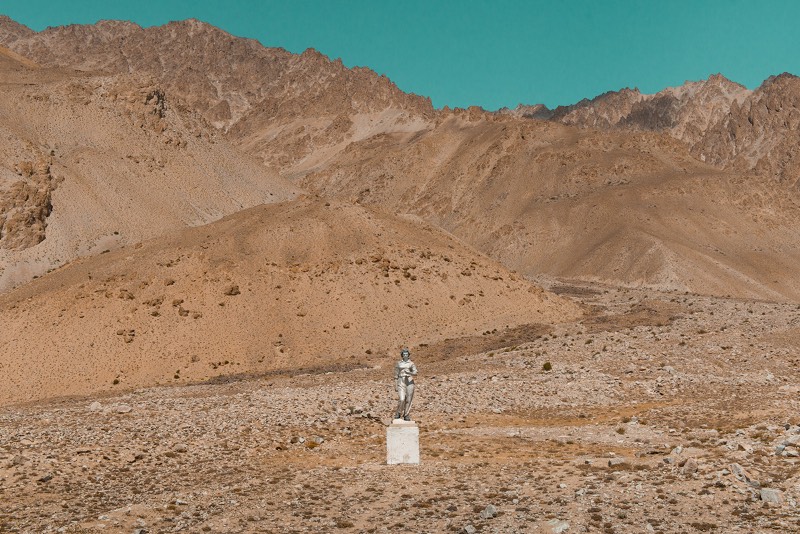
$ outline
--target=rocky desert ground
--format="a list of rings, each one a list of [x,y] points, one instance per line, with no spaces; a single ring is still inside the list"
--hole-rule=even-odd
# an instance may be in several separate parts
[[[414,414],[419,424],[422,460],[420,466],[385,466],[385,428],[394,406],[391,376],[394,354],[377,354],[352,370],[321,366],[313,370],[237,376],[180,386],[137,389],[123,394],[73,397],[5,408],[0,413],[0,529],[10,532],[620,532],[792,532],[800,528],[798,472],[800,437],[796,344],[800,313],[797,305],[573,284],[551,280],[543,284],[592,310],[584,319],[555,326],[536,324],[411,349],[420,370]]]
[[[433,108],[428,98],[406,93],[368,68],[350,68],[311,49],[299,55],[234,36],[195,19],[146,28],[122,20],[56,27],[38,33],[0,14],[0,532],[213,532],[752,533],[800,531],[800,272],[799,153],[800,79],[785,72],[750,90],[717,74],[649,95],[627,88],[552,110],[536,104],[501,110]],[[420,427],[421,464],[386,466],[385,432],[396,403],[391,372],[401,346],[408,346],[420,371],[413,415]]]

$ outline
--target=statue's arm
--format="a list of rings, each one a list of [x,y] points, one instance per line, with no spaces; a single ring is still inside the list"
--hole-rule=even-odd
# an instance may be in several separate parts
[[[409,370],[411,375],[413,376],[417,375],[417,370],[416,365],[412,363],[410,370]]]
[[[396,363],[394,371],[395,377],[396,380],[400,378],[400,373],[401,371],[399,363]]]

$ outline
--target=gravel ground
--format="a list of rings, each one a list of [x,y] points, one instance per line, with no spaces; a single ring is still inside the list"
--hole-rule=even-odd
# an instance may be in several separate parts
[[[422,462],[419,466],[385,466],[385,428],[395,404],[391,381],[393,356],[375,357],[365,369],[254,377],[180,387],[143,389],[118,396],[64,399],[0,409],[0,532],[399,532],[708,532],[790,532],[800,529],[800,419],[798,415],[800,312],[797,305],[704,297],[695,295],[550,283],[550,289],[581,302],[592,314],[580,323],[498,332],[411,350],[420,371],[413,415],[419,424]]]

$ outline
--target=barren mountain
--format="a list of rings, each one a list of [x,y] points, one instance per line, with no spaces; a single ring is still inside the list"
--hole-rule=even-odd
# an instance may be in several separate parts
[[[551,111],[538,105],[493,115],[477,109],[434,112],[426,99],[403,93],[388,80],[367,69],[348,69],[310,49],[300,56],[238,38],[196,20],[143,29],[131,23],[102,22],[92,26],[70,26],[33,33],[5,20],[1,36],[7,45],[45,65],[62,65],[111,73],[135,71],[138,76],[151,75],[173,108],[198,109],[224,139],[307,189],[326,195],[341,195],[402,213],[411,212],[452,232],[495,259],[523,272],[764,298],[796,298],[797,208],[788,185],[776,186],[761,176],[794,173],[794,80],[783,76],[752,93],[719,75],[647,96],[630,89]],[[529,116],[565,123],[570,127],[529,120]]]
[[[643,94],[636,88],[609,92],[590,100],[586,99],[574,105],[558,107],[548,114],[543,110],[537,111],[540,117],[567,124],[601,129],[620,128],[638,131],[663,131],[691,146],[698,142],[708,129],[728,112],[733,102],[741,103],[751,92],[745,88],[718,74],[701,81],[687,82],[682,86],[668,88],[651,95]]]
[[[0,21],[0,43],[44,65],[114,73],[137,73],[152,76],[166,92],[198,112],[248,151],[272,166],[288,171],[301,161],[309,167],[309,159],[314,161],[330,157],[343,149],[349,141],[384,131],[406,131],[428,121],[434,115],[430,100],[401,92],[390,80],[366,68],[347,69],[339,60],[332,61],[311,48],[299,56],[278,48],[266,48],[254,40],[238,38],[198,20],[188,20],[144,29],[130,22],[102,21],[94,25],[74,25],[52,28],[35,33],[6,18]]]
[[[178,234],[73,263],[0,298],[0,359],[0,402],[5,403],[62,395],[167,383],[182,384],[221,375],[262,373],[284,369],[360,366],[406,344],[412,346],[534,323],[547,324],[576,318],[581,312],[576,305],[538,288],[433,227],[350,204],[310,199],[251,208],[206,226],[187,229]]]
[[[796,184],[800,177],[800,79],[790,74],[783,74],[767,80],[743,101],[733,102],[728,113],[710,126],[700,141],[693,145],[692,151],[699,158],[725,168],[773,177]]]
[[[776,299],[800,299],[797,271],[800,210],[794,194],[768,180],[721,172],[692,158],[681,143],[656,133],[602,133],[535,121],[525,121],[464,112],[440,122],[436,127],[410,136],[386,135],[355,143],[334,164],[305,176],[301,185],[325,195],[339,194],[401,212],[412,212],[454,233],[501,262],[529,275],[540,274],[720,294]]]
[[[786,73],[770,78],[753,92],[719,74],[700,81],[690,82],[649,95],[641,94],[636,88],[609,92],[592,99],[550,110],[543,106],[519,106],[514,110],[502,110],[503,114],[554,121],[589,128],[663,132],[687,144],[694,156],[723,169],[752,173],[794,183],[800,178],[800,157],[796,149],[800,142],[798,127],[800,123],[800,84],[795,76]]]
[[[292,198],[298,190],[216,135],[203,119],[169,98],[157,81],[142,75],[94,75],[53,68],[40,68],[14,53],[0,50],[0,257],[0,291],[71,260],[172,231],[183,226],[204,224],[249,206]]]

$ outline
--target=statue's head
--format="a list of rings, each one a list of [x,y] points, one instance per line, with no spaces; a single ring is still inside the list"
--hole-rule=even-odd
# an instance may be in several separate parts
[[[401,351],[401,356],[402,360],[407,362],[410,358],[410,352],[407,348],[403,348]]]

